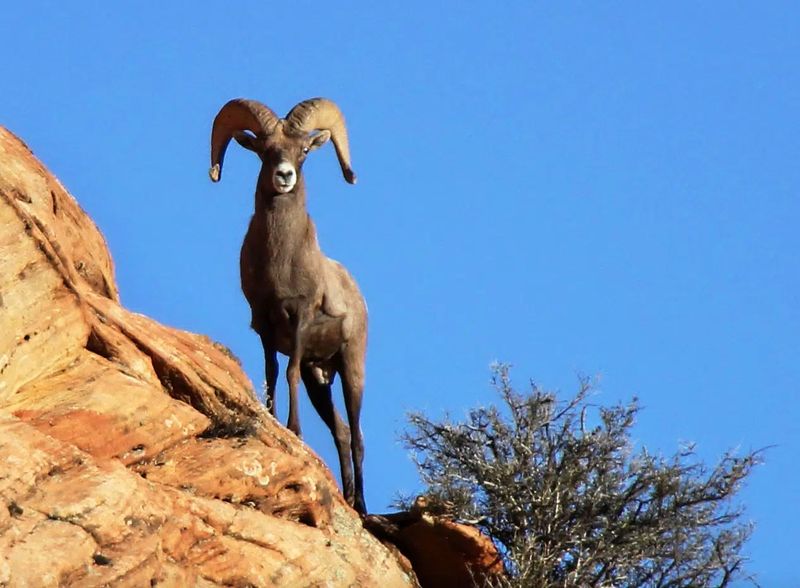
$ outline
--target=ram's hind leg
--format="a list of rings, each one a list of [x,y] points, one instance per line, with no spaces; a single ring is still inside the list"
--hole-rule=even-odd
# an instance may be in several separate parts
[[[326,384],[320,383],[310,366],[306,364],[301,366],[302,379],[312,403],[319,415],[331,432],[338,455],[344,497],[351,504],[354,494],[353,475],[350,452],[350,429],[342,420],[333,402],[331,388],[332,380]]]
[[[349,343],[342,352],[340,370],[344,398],[351,436],[351,448],[354,477],[354,495],[352,505],[360,514],[366,514],[363,485],[363,469],[364,445],[362,432],[360,426],[360,415],[365,378],[364,367],[364,349],[360,346]]]

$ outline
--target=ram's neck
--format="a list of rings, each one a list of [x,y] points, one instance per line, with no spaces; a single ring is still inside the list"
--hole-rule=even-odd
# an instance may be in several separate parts
[[[273,256],[294,258],[294,252],[302,248],[317,247],[315,228],[306,208],[305,186],[301,175],[291,193],[277,194],[272,186],[271,179],[259,178],[256,194],[255,210],[251,231],[255,230],[261,246]]]

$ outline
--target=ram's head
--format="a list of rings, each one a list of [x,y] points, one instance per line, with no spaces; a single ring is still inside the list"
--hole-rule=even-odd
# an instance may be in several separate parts
[[[208,174],[213,182],[220,181],[224,156],[229,143],[232,137],[242,146],[256,153],[262,161],[262,174],[266,174],[271,180],[276,193],[283,194],[293,190],[298,180],[304,160],[309,153],[332,139],[345,180],[352,184],[356,182],[356,176],[351,167],[347,133],[343,115],[335,103],[324,98],[314,98],[299,103],[282,119],[266,106],[254,100],[234,99],[225,104],[214,120],[211,142],[211,167]]]

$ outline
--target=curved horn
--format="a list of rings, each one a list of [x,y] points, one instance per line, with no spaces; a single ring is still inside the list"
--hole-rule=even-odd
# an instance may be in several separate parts
[[[286,123],[296,131],[307,133],[313,130],[327,130],[331,132],[331,136],[345,181],[355,185],[357,179],[350,163],[349,143],[343,114],[333,101],[323,98],[313,98],[298,103],[286,116]]]
[[[209,171],[209,176],[214,183],[221,179],[221,169],[228,144],[234,133],[238,131],[248,130],[257,135],[264,135],[272,133],[280,120],[273,111],[263,104],[257,101],[238,98],[231,100],[224,105],[214,119],[211,137],[211,167]]]

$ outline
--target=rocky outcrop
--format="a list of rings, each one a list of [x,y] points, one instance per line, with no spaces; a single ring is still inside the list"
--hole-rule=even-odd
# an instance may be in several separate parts
[[[120,306],[111,260],[102,235],[69,194],[18,139],[0,127],[0,581],[0,586],[105,586],[412,586],[417,583],[405,560],[365,531],[358,516],[345,504],[327,468],[307,448],[263,410],[238,364],[226,349],[204,337],[164,326]]]
[[[0,586],[316,586],[405,587],[471,587],[503,571],[493,543],[475,529],[433,514],[419,502],[411,512],[368,516],[363,522],[343,500],[330,472],[312,452],[262,408],[237,361],[225,347],[202,336],[170,328],[121,307],[111,261],[103,236],[75,201],[20,140],[0,126]]]
[[[409,511],[379,515],[368,515],[364,521],[366,528],[390,547],[399,551],[410,563],[421,585],[425,587],[469,587],[489,585],[503,585],[493,581],[502,578],[504,572],[501,558],[492,541],[473,526],[458,523],[442,512],[439,505],[424,496],[419,496]]]

